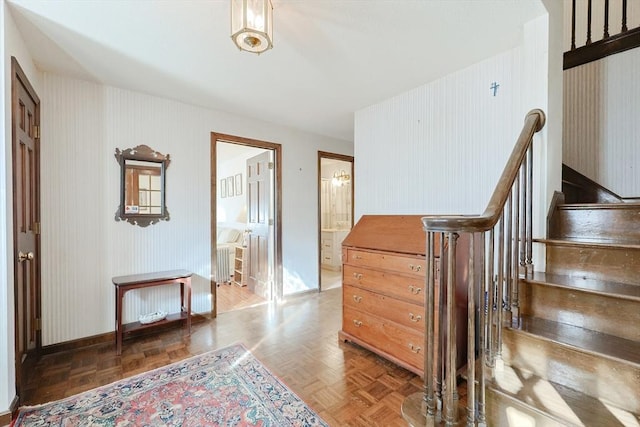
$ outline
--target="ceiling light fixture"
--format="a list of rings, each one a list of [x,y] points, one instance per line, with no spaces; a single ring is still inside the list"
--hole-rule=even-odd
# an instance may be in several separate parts
[[[332,179],[332,185],[337,186],[343,186],[350,182],[350,175],[349,175],[343,170],[338,171],[334,172]]]
[[[231,37],[233,41],[239,49],[259,54],[273,47],[273,24],[272,5],[270,0],[231,0]]]

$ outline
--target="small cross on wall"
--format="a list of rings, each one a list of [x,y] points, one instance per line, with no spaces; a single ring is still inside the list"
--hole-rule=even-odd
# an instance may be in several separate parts
[[[493,92],[493,96],[495,97],[498,89],[500,85],[495,82],[495,81],[491,84],[490,88]]]

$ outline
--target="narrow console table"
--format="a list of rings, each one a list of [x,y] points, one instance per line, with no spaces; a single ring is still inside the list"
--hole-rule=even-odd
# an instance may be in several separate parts
[[[133,331],[147,328],[178,321],[183,321],[185,325],[187,333],[190,334],[191,328],[191,280],[192,272],[185,270],[172,270],[168,271],[113,277],[112,281],[115,286],[116,308],[115,316],[116,324],[116,354],[120,356],[122,349],[122,343],[123,335]],[[165,319],[155,322],[147,324],[143,324],[136,322],[124,325],[122,323],[122,312],[124,296],[127,291],[131,290],[171,284],[180,284],[180,312],[168,315]],[[186,289],[186,306],[185,303],[185,287]]]

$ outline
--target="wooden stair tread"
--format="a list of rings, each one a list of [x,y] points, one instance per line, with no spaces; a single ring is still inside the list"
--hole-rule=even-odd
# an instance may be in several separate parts
[[[547,238],[541,238],[533,239],[534,242],[559,246],[577,246],[587,248],[602,248],[623,249],[640,250],[640,243],[635,240],[609,239],[581,238],[565,238],[567,237],[559,239]]]
[[[617,408],[613,402],[604,402],[597,398],[585,394],[560,384],[549,381],[513,366],[505,365],[503,372],[496,373],[495,380],[488,382],[489,390],[503,395],[550,417],[566,425],[621,426],[636,420],[636,415],[624,410]],[[610,408],[615,408],[615,416]],[[492,402],[488,398],[488,403]],[[623,419],[618,419],[622,415]]]
[[[577,276],[566,275],[541,272],[534,272],[533,276],[524,277],[523,280],[527,282],[559,287],[574,289],[590,293],[633,300],[640,302],[640,286],[636,285]]]
[[[630,209],[640,209],[640,202],[619,202],[617,203],[570,203],[560,204],[555,207],[559,210],[592,210],[605,209],[614,210],[621,209],[619,210]]]
[[[632,340],[621,338],[572,325],[528,316],[522,316],[519,325],[510,328],[517,330],[565,345],[579,350],[584,351],[625,362],[627,362],[637,365],[640,369],[640,343]]]

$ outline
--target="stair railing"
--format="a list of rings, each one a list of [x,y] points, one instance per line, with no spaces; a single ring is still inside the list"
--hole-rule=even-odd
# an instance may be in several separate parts
[[[478,216],[424,216],[422,220],[427,239],[426,257],[427,265],[425,313],[425,347],[424,387],[421,398],[409,396],[403,404],[403,415],[413,425],[431,425],[438,422],[447,425],[459,423],[456,358],[456,249],[458,236],[463,233],[469,233],[467,329],[467,392],[466,425],[472,426],[485,424],[485,365],[490,368],[501,362],[502,326],[518,320],[519,312],[518,281],[521,273],[525,275],[532,274],[532,218],[533,158],[532,143],[534,134],[542,129],[545,123],[544,111],[537,109],[528,113],[522,130],[484,213]],[[442,253],[444,245],[440,245],[440,255],[434,253],[434,242],[437,238],[446,243],[446,254]],[[441,259],[441,273],[437,284],[434,270],[436,255]],[[482,361],[476,374],[476,359]]]
[[[572,0],[571,7],[571,41],[570,50],[564,53],[564,70],[568,69],[640,46],[640,27],[628,28],[628,0],[623,0],[610,6],[610,0],[599,1],[594,12],[593,0],[588,0],[577,5],[576,0]],[[586,37],[585,44],[581,46],[576,46],[576,18],[578,14],[578,7],[586,7],[586,22],[582,22],[586,27]],[[611,6],[618,6],[621,17],[619,32],[615,27],[610,30],[609,17]],[[602,37],[598,39],[597,32],[592,40],[593,27],[592,22],[594,14],[603,19]],[[584,8],[579,15],[585,15]]]

